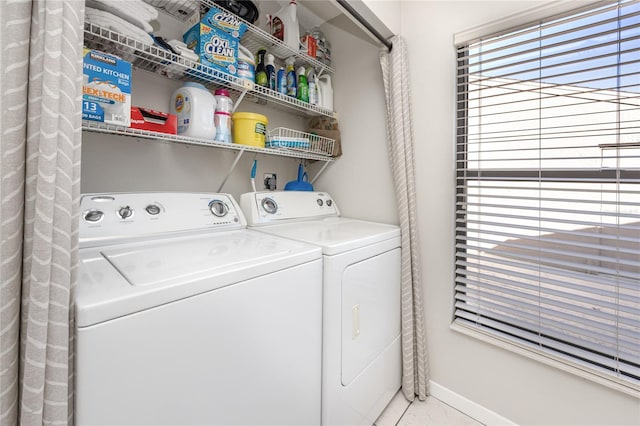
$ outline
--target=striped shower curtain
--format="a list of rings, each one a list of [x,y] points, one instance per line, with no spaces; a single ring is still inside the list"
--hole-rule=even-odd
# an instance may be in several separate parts
[[[81,98],[84,0],[1,0],[0,5],[0,104],[1,108],[0,123],[1,140],[0,149],[0,425],[71,424],[73,410],[73,316],[72,295],[77,269],[77,224],[80,189]]]
[[[428,364],[426,346],[423,304],[423,294],[421,277],[418,234],[416,220],[416,189],[415,185],[412,113],[411,106],[411,93],[409,85],[409,68],[406,43],[400,36],[394,36],[391,40],[393,46],[390,53],[385,47],[381,48],[380,56],[386,99],[386,120],[388,132],[388,148],[396,193],[402,237],[401,245],[402,251],[401,279],[402,343],[403,370],[402,389],[406,398],[412,402],[417,395],[420,400],[424,400],[428,394]]]

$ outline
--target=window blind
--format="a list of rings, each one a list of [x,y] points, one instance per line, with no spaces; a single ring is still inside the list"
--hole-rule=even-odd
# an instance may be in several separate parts
[[[539,21],[510,32],[486,36],[457,46],[457,156],[455,322],[506,339],[531,350],[579,366],[636,390],[640,389],[640,1],[625,0],[603,4]]]

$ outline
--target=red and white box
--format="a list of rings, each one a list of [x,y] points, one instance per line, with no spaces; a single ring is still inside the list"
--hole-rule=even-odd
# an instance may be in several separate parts
[[[303,45],[303,50],[306,50],[308,56],[313,57],[311,58],[316,58],[317,42],[317,40],[313,37],[307,34],[301,38],[301,41]]]
[[[131,107],[131,122],[130,127],[137,129],[170,134],[177,134],[177,115],[158,111],[142,107]]]

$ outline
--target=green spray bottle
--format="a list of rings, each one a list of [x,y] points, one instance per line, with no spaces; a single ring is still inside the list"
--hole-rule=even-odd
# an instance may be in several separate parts
[[[301,66],[297,72],[298,77],[297,82],[297,99],[304,102],[309,103],[309,88],[307,78],[305,74],[305,68]]]

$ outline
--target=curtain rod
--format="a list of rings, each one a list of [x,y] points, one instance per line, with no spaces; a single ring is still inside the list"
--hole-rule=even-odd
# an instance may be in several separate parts
[[[378,31],[361,15],[345,0],[336,0],[338,4],[344,8],[347,11],[361,24],[386,47],[391,52],[393,44],[388,40]]]

